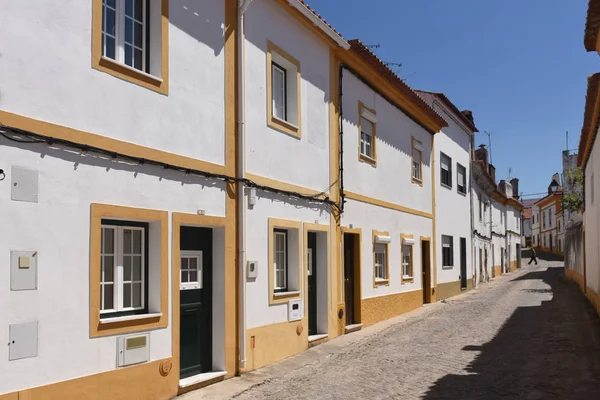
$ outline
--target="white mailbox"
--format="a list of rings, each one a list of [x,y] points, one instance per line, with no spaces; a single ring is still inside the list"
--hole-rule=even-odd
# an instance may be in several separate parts
[[[258,268],[258,261],[247,261],[247,279],[251,280],[255,280],[257,278]]]
[[[117,354],[118,362],[117,360],[118,368],[149,361],[149,334],[139,335],[134,335],[119,337],[117,339]]]
[[[303,306],[302,299],[297,299],[293,300],[289,300],[288,305],[288,321],[297,321],[302,319],[303,312],[302,307]]]

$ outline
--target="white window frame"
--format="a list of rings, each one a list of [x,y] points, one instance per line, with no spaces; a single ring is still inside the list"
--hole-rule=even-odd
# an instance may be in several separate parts
[[[457,192],[461,194],[466,194],[467,192],[467,188],[466,171],[467,173],[466,167],[458,163],[457,164]],[[461,174],[462,172],[463,180],[462,191],[459,177],[460,172]]]
[[[446,186],[444,187],[452,188],[452,158],[442,152],[440,152],[440,181],[441,185]],[[448,175],[448,183],[443,182],[443,171],[446,171]],[[443,165],[444,164],[443,160],[446,158],[448,162],[447,161],[447,165],[448,169],[445,169]]]
[[[196,251],[182,250],[181,249],[180,254],[180,289],[184,290],[203,289],[203,252],[195,250]],[[196,269],[197,279],[193,281],[189,281],[189,273],[195,270],[189,267],[189,260],[196,259]],[[183,258],[188,259],[188,268],[183,268]],[[188,281],[183,282],[183,272],[188,272]]]
[[[149,21],[148,14],[149,12],[147,0],[132,0],[133,11],[135,14],[135,1],[142,1],[142,17],[141,21],[135,19],[135,15],[132,17],[126,15],[126,0],[115,0],[115,8],[109,7],[106,0],[102,0],[102,53],[103,57],[109,58],[130,68],[147,73],[148,73],[147,56],[149,49],[149,45],[147,37],[148,25]],[[105,13],[107,8],[115,11],[115,30],[114,35],[106,31],[106,17]],[[106,37],[107,35],[115,39],[115,56],[114,58],[106,54]],[[141,23],[142,27],[142,38],[141,47],[135,45],[135,23]],[[126,19],[132,20],[132,43],[126,43]],[[135,67],[135,49],[142,51],[142,63],[141,68]],[[127,63],[125,47],[129,44],[132,48],[131,59],[131,65]]]
[[[272,116],[277,119],[282,120],[288,122],[288,100],[287,81],[287,77],[288,71],[284,67],[273,61],[271,63],[271,82],[272,86],[271,90],[272,98]],[[282,111],[282,116],[277,115],[277,110],[278,108],[276,102],[276,92],[275,81],[276,83],[275,76],[276,73],[280,73],[281,75],[283,86],[281,89],[282,101],[281,107]]]
[[[374,264],[375,282],[387,282],[389,278],[387,276],[387,244],[381,243],[374,243]]]
[[[370,159],[374,159],[374,137],[373,133],[375,129],[375,123],[368,118],[361,115],[360,140],[360,150],[362,155]],[[364,126],[368,123],[371,127],[371,133],[366,133],[364,130]],[[370,154],[367,153],[367,147],[370,151],[369,152]],[[367,142],[366,138],[370,139]]]
[[[288,251],[288,246],[287,242],[288,238],[288,231],[284,229],[277,228],[273,233],[273,264],[273,284],[275,293],[284,292],[288,291],[288,270],[289,266]],[[277,264],[277,257],[278,253],[283,253],[284,265],[283,267]],[[277,280],[278,271],[283,271],[283,285],[278,285],[278,278]],[[284,246],[283,249],[278,249],[278,236],[283,237],[283,242]]]
[[[412,271],[412,245],[408,244],[402,244],[402,277],[406,279],[413,278]],[[409,273],[407,275],[407,269]],[[408,261],[407,259],[408,256]]]
[[[106,314],[118,312],[136,311],[145,309],[145,296],[146,272],[146,268],[145,251],[146,247],[145,238],[145,228],[134,226],[121,225],[101,224],[101,274],[100,283],[101,289],[100,310],[100,314]],[[104,309],[105,297],[104,286],[110,283],[105,283],[104,278],[105,269],[104,266],[104,256],[113,256],[113,308],[111,309]],[[139,231],[141,236],[141,254],[133,253],[125,255],[123,239],[125,230],[135,231]],[[134,271],[133,262],[131,265],[131,281],[124,281],[124,257],[126,256],[141,256],[141,265],[140,280],[134,280]],[[130,294],[131,298],[131,304],[133,304],[133,285],[137,283],[141,284],[140,297],[140,306],[134,307],[135,306],[124,307],[124,284],[131,284]],[[113,242],[114,253],[104,253],[104,245],[105,229],[114,229]]]

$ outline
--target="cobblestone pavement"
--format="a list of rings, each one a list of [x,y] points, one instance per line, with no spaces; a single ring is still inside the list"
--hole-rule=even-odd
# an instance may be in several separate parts
[[[477,289],[474,293],[448,303],[344,347],[314,362],[279,376],[275,375],[236,396],[238,400],[255,399],[540,399],[600,399],[600,320],[576,286],[565,279],[562,263],[542,261],[538,266],[525,266],[523,270]]]

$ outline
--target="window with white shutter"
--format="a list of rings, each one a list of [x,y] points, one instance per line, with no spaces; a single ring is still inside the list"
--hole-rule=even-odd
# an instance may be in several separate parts
[[[444,153],[440,153],[440,168],[441,184],[451,188],[452,186],[452,179],[451,181],[452,173],[452,159]]]
[[[460,164],[457,163],[457,191],[462,194],[466,194],[467,187],[466,186],[466,168]]]

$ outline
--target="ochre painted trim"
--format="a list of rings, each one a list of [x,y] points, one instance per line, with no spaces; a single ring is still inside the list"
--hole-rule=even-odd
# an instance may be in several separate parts
[[[399,211],[427,218],[433,218],[432,214],[422,211],[406,207],[389,202],[369,197],[368,197],[354,192],[344,191],[347,198],[365,203],[382,207],[397,211]]]
[[[354,304],[354,308],[353,313],[355,321],[362,323],[362,241],[362,228],[357,228],[341,227],[341,249],[344,249],[344,234],[350,234],[358,236],[358,240],[354,243],[354,278],[354,296],[353,300]],[[345,328],[346,324],[345,311],[345,288],[341,293],[343,297],[342,298],[341,304],[344,310],[344,316],[339,326]],[[345,267],[342,262],[340,263],[341,277],[343,280]],[[341,329],[340,334],[344,334],[344,329]],[[342,289],[346,286],[342,281]]]
[[[66,127],[34,119],[0,110],[0,123],[9,126],[49,137],[65,140],[88,146],[95,147],[111,152],[116,152],[130,156],[161,162],[177,166],[183,168],[200,170],[217,174],[225,174],[225,167],[220,165],[155,149],[118,140],[95,134]]]
[[[0,396],[1,400],[47,400],[51,399],[72,400],[98,400],[113,399],[117,400],[136,399],[170,399],[177,395],[178,375],[174,374],[172,368],[166,376],[160,375],[161,367],[172,363],[171,357],[159,360],[124,368],[118,369],[68,380],[24,390]]]
[[[96,337],[120,334],[167,327],[169,318],[168,301],[169,297],[168,284],[169,263],[168,256],[169,252],[168,231],[168,212],[153,210],[92,203],[91,208],[90,235],[90,337]],[[160,222],[160,312],[163,314],[159,317],[152,317],[128,321],[100,324],[100,287],[101,265],[101,222],[102,218],[132,220],[146,222]]]
[[[413,310],[423,305],[423,290],[417,290],[415,291],[405,292],[375,297],[367,298],[362,300],[362,320],[363,328],[374,324]]]
[[[277,189],[287,191],[299,193],[304,195],[313,196],[318,196],[318,198],[323,199],[330,195],[316,190],[312,189],[301,186],[296,185],[266,177],[250,173],[245,173],[246,177],[252,181],[260,185],[267,186]]]
[[[228,223],[228,219],[224,217],[209,216],[193,214],[172,213],[172,222],[171,280],[172,304],[172,343],[173,369],[171,373],[176,375],[179,381],[180,365],[180,254],[181,241],[180,230],[181,226],[193,226],[224,229],[225,247],[224,251],[225,261],[224,265],[225,269],[224,295],[225,305],[224,316],[235,314],[235,303],[227,302],[227,298],[235,297],[237,292],[235,284],[228,283],[227,275],[232,272],[228,266],[234,263],[233,250],[235,243],[235,236]],[[235,375],[236,352],[225,346],[225,361],[227,368],[228,377]],[[236,337],[236,329],[225,330],[225,343],[235,343]]]
[[[432,201],[432,212],[431,216],[432,222],[432,242],[433,264],[433,288],[431,296],[431,302],[435,302],[438,298],[437,281],[437,246],[436,223],[436,190],[435,169],[436,171],[435,162],[435,149],[434,136],[431,136],[431,164],[431,179]]]
[[[308,223],[303,223],[304,237],[304,246],[303,248],[304,254],[308,254],[308,232],[317,232],[326,233],[326,243],[328,244],[326,248],[326,261],[327,259],[326,268],[329,272],[330,268],[330,230],[329,225],[324,225]],[[305,299],[304,316],[308,318],[309,303],[308,288],[308,265],[304,264],[302,270],[304,271],[303,278],[304,297]],[[328,272],[326,285],[328,293],[327,305],[329,303],[329,289],[330,287],[329,274]],[[328,333],[329,331],[329,323],[328,325]]]
[[[411,165],[410,169],[411,173],[411,182],[420,185],[422,188],[423,184],[423,174],[422,167],[423,163],[422,156],[422,151],[417,149],[415,146],[415,143],[418,143],[422,145],[422,142],[418,140],[413,136],[411,136]],[[412,169],[413,169],[414,159],[414,153],[415,151],[419,152],[420,155],[419,172],[420,179],[415,178]]]
[[[300,288],[298,288],[298,293],[278,293],[276,297],[274,290],[274,229],[279,228],[297,231],[297,247],[299,251],[297,255],[298,275],[298,280],[299,286],[304,283],[302,270],[304,270],[303,257],[301,249],[303,249],[302,242],[302,233],[303,231],[302,222],[281,219],[269,218],[268,221],[268,233],[269,287],[269,304],[272,305],[286,303],[290,300],[302,298]],[[288,261],[293,255],[287,253]],[[287,241],[291,240],[288,234]],[[288,267],[288,274],[289,272],[289,265]]]
[[[376,149],[377,135],[376,133],[377,129],[377,125],[375,122],[371,121],[373,127],[372,136],[372,157],[369,157],[361,153],[361,145],[362,123],[362,113],[363,109],[366,110],[376,116],[376,110],[368,108],[365,104],[360,101],[358,103],[358,158],[360,162],[364,162],[369,164],[374,167],[377,167],[377,156]]]
[[[401,280],[402,284],[414,282],[414,250],[413,252],[414,245],[409,245],[410,249],[410,277],[405,277],[403,273],[403,250],[404,248],[403,239],[412,239],[415,237],[411,234],[400,234],[400,262],[401,260],[400,266],[400,270]]]
[[[502,269],[501,265],[495,265],[497,266],[493,266],[494,270],[494,277],[497,277],[501,275],[502,273]]]
[[[375,288],[381,286],[390,286],[389,259],[389,244],[385,243],[386,255],[386,280],[376,280],[375,260],[376,252],[375,254],[376,237],[377,235],[384,236],[389,236],[389,231],[382,231],[372,230],[372,241],[373,265],[372,269],[373,273],[373,287]]]
[[[301,93],[301,69],[299,61],[284,50],[270,41],[267,41],[267,99],[267,125],[272,128],[298,138],[302,138],[301,129],[301,122],[302,118],[301,107],[301,102],[302,98]],[[285,59],[297,68],[297,75],[296,79],[297,89],[297,111],[297,127],[288,122],[277,118],[273,116],[272,101],[273,103],[272,90],[272,54],[273,52]],[[286,91],[286,97],[288,94]]]
[[[593,290],[593,289],[588,286],[586,289],[585,293],[588,299],[592,305],[596,310],[599,316],[600,316],[600,295]]]
[[[109,74],[119,78],[165,95],[168,95],[169,70],[169,0],[161,0],[161,76],[157,77],[147,74],[108,58],[102,57],[102,0],[92,0],[92,68]]]
[[[458,281],[450,282],[446,283],[442,283],[438,284],[437,289],[437,298],[441,300],[446,299],[453,297],[462,293],[461,284],[460,280]],[[473,287],[472,279],[467,279],[467,290]]]

